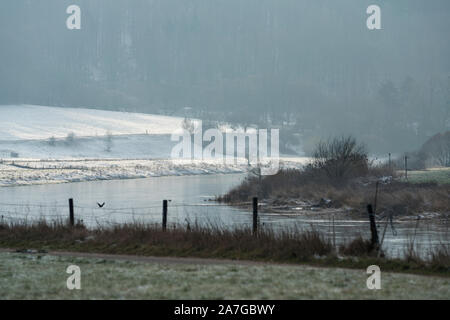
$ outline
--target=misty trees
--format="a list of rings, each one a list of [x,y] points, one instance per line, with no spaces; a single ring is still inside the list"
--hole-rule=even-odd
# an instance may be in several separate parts
[[[377,134],[377,138],[383,141],[385,152],[401,152],[420,147],[424,140],[440,128],[439,124],[432,118],[441,118],[439,109],[429,101],[428,97],[431,87],[421,84],[414,78],[407,76],[401,81],[396,82],[387,80],[380,84],[377,94],[378,98],[370,117]]]
[[[387,80],[382,83],[379,88],[378,93],[380,97],[382,103],[390,109],[390,111],[397,109],[400,103],[400,96],[399,91],[396,86],[391,80]]]
[[[66,106],[100,106],[148,112],[168,112],[190,105],[207,110],[215,120],[249,121],[253,123],[272,120],[276,125],[290,119],[292,114],[301,115],[301,130],[310,130],[312,136],[331,136],[351,132],[370,144],[372,149],[394,152],[390,147],[405,145],[404,137],[410,139],[406,144],[412,148],[417,147],[428,137],[438,131],[443,131],[447,122],[449,106],[442,103],[444,91],[437,88],[430,93],[428,81],[432,75],[438,80],[448,76],[449,43],[445,40],[450,19],[449,10],[442,10],[446,0],[408,2],[408,15],[402,14],[406,1],[393,1],[388,11],[397,18],[390,20],[388,32],[368,32],[363,23],[355,25],[355,21],[365,18],[363,10],[350,1],[327,1],[326,11],[320,1],[281,1],[239,0],[221,1],[163,0],[127,2],[102,0],[81,2],[83,17],[82,30],[69,32],[63,24],[65,4],[56,5],[50,0],[35,1],[3,1],[0,19],[7,28],[0,28],[0,60],[2,67],[0,78],[0,103],[26,103]],[[417,80],[406,103],[401,82],[408,73]],[[379,91],[382,96],[380,104],[375,103],[379,84],[388,79],[392,82]],[[413,25],[421,26],[411,31]]]
[[[432,165],[436,165],[446,167],[450,167],[450,131],[448,131],[443,134],[439,133],[435,135],[426,142],[422,147],[420,151],[424,154],[428,161],[430,161]]]
[[[436,134],[426,141],[419,150],[413,152],[409,152],[404,155],[408,157],[408,168],[415,170],[419,170],[437,166],[444,167],[450,167],[450,131],[446,131],[448,132]],[[399,167],[403,167],[403,158],[398,159],[398,163]]]

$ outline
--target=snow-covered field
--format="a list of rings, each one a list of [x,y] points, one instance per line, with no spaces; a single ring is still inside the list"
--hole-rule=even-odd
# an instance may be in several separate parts
[[[245,161],[240,161],[235,165],[228,165],[215,161],[167,160],[108,160],[104,159],[100,160],[28,160],[22,159],[18,161],[4,161],[0,165],[0,186],[28,185],[87,181],[144,178],[159,176],[169,176],[188,175],[237,173],[244,172],[248,169]]]
[[[176,144],[169,139],[172,133],[182,128],[182,118],[146,114],[108,111],[80,108],[67,108],[21,105],[14,106],[0,106],[0,158],[9,158],[14,157],[40,159],[69,159],[104,158],[127,159],[169,159],[171,148]]]
[[[93,137],[104,136],[109,131],[112,135],[137,134],[170,134],[178,128],[181,128],[183,118],[135,113],[109,111],[83,108],[66,108],[23,105],[12,105],[10,106],[0,106],[0,141],[23,140],[46,140],[52,137],[59,138],[65,138],[69,133],[73,133],[78,137]]]
[[[106,137],[75,137],[73,142],[68,142],[67,139],[57,139],[52,142],[46,140],[0,141],[0,159],[10,159],[12,154],[21,159],[94,159],[108,158],[119,159],[169,159],[171,150],[175,143],[170,140],[170,135],[154,135],[121,135]]]
[[[177,142],[171,141],[171,134],[182,128],[183,118],[144,114],[77,108],[67,108],[21,105],[0,106],[0,186],[5,186],[85,181],[142,178],[169,175],[183,175],[246,172],[248,168],[245,160],[241,159],[234,165],[227,165],[216,160],[193,161],[170,158],[171,152]],[[305,158],[285,159],[284,167],[298,167],[304,163]]]
[[[249,168],[245,159],[238,159],[234,165],[225,164],[221,161],[215,160],[202,161],[198,160],[186,160],[182,159],[172,160],[144,159],[131,160],[119,159],[98,159],[48,160],[19,159],[15,160],[1,160],[0,165],[0,187],[5,186],[28,185],[104,180],[144,178],[159,176],[169,176],[215,174],[242,173],[249,172]],[[298,158],[280,162],[280,168],[290,168],[301,167],[306,159]]]

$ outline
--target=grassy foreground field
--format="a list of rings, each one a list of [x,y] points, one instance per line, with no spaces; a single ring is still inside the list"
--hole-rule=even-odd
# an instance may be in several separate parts
[[[389,273],[381,273],[382,290],[368,290],[366,286],[367,275],[361,270],[334,269],[303,266],[263,265],[213,265],[165,264],[86,258],[59,257],[46,255],[32,255],[13,253],[0,253],[0,299],[7,299],[450,299],[450,279],[446,278]],[[81,267],[81,290],[67,290],[66,281],[69,276],[66,272],[66,268],[73,264]]]
[[[346,245],[334,248],[331,239],[318,231],[305,230],[295,227],[275,232],[270,229],[260,229],[256,237],[251,230],[245,227],[226,229],[219,226],[205,227],[194,225],[188,230],[182,226],[164,231],[158,225],[138,223],[117,225],[95,229],[89,229],[82,225],[70,226],[61,221],[57,222],[36,221],[31,223],[0,224],[0,248],[14,249],[23,252],[31,249],[40,252],[62,251],[89,254],[134,255],[144,257],[175,257],[236,260],[272,263],[306,264],[321,267],[350,268],[364,270],[370,265],[378,265],[385,271],[450,277],[450,260],[449,247],[445,244],[430,249],[427,260],[420,256],[414,246],[405,246],[404,258],[384,256],[377,257],[368,240],[359,237],[349,240]]]
[[[432,169],[412,171],[408,171],[408,181],[414,183],[418,183],[435,182],[439,184],[450,184],[450,168],[432,168]],[[403,176],[402,181],[405,181],[405,178]]]

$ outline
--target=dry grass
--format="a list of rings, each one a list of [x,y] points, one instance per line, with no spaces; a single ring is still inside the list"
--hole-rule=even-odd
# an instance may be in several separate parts
[[[360,236],[355,239],[349,242],[348,244],[340,246],[339,251],[342,254],[346,256],[351,256],[355,257],[373,255],[373,246],[369,240],[364,239]]]
[[[431,265],[435,266],[437,268],[444,266],[450,266],[450,249],[448,245],[441,244],[440,246],[431,252]]]
[[[366,205],[370,203],[375,205],[378,213],[384,211],[389,214],[400,215],[407,215],[428,211],[448,213],[450,206],[450,183],[439,184],[435,182],[411,183],[407,181],[403,183],[396,175],[397,171],[391,163],[385,163],[375,164],[368,160],[366,148],[352,136],[336,138],[319,142],[316,147],[311,161],[304,169],[294,169],[282,170],[275,175],[262,177],[249,177],[240,185],[218,199],[223,202],[236,203],[246,202],[256,196],[270,204],[281,205],[288,205],[293,200],[316,206],[323,206],[322,203],[337,208],[344,206],[352,208],[358,212],[365,212]],[[375,204],[375,191],[377,186],[381,186],[379,191]]]
[[[249,201],[252,197],[257,196],[261,199],[275,202],[279,204],[294,199],[313,204],[319,202],[322,198],[331,199],[331,206],[338,208],[346,205],[358,212],[365,212],[366,203],[373,203],[376,185],[379,176],[385,176],[385,169],[379,167],[371,169],[369,176],[362,177],[343,183],[337,184],[318,177],[307,170],[284,170],[273,176],[267,176],[262,179],[251,177],[222,197],[217,200],[229,203],[239,203]],[[435,212],[448,212],[450,205],[450,184],[440,185],[436,183],[411,183],[392,180],[386,183],[380,183],[379,187],[377,212],[388,211],[398,215],[405,215],[428,211]]]
[[[315,231],[304,231],[294,228],[276,233],[267,229],[259,231],[257,236],[253,236],[251,230],[247,228],[239,228],[231,230],[212,225],[204,227],[196,225],[191,226],[189,231],[181,227],[163,231],[156,225],[138,223],[118,225],[92,230],[79,226],[71,228],[61,222],[49,224],[43,221],[27,224],[8,224],[0,225],[0,246],[26,247],[30,245],[65,249],[69,247],[82,250],[100,250],[104,253],[125,254],[165,255],[230,258],[236,259],[255,259],[271,261],[307,261],[315,256],[326,256],[333,252],[331,242]]]
[[[448,271],[450,264],[450,245],[442,243],[440,245],[436,246],[428,252],[430,257],[428,263],[430,267],[437,270]],[[422,263],[423,259],[418,252],[417,246],[413,240],[410,240],[406,246],[404,251],[404,260],[410,263],[414,264],[418,264]]]
[[[412,250],[406,259],[390,259],[386,257],[377,258],[376,255],[367,252],[367,244],[362,238],[351,241],[349,245],[341,248],[339,254],[345,257],[338,257],[329,239],[317,231],[304,231],[294,228],[275,232],[269,229],[262,230],[255,237],[248,228],[240,228],[229,230],[215,226],[202,227],[195,225],[188,229],[180,227],[163,232],[159,226],[135,223],[94,229],[88,229],[80,225],[71,228],[62,222],[48,223],[42,221],[28,224],[0,224],[0,247],[19,249],[58,250],[77,252],[158,256],[218,258],[286,263],[305,263],[313,265],[365,269],[369,265],[376,264],[388,271],[406,272],[426,274],[450,275],[450,266],[448,245],[432,252],[430,261],[422,259]]]

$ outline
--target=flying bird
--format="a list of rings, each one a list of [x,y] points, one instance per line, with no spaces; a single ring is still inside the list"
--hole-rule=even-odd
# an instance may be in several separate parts
[[[98,204],[99,208],[103,208],[105,204],[105,202],[104,202],[101,204],[97,202],[97,206]]]

